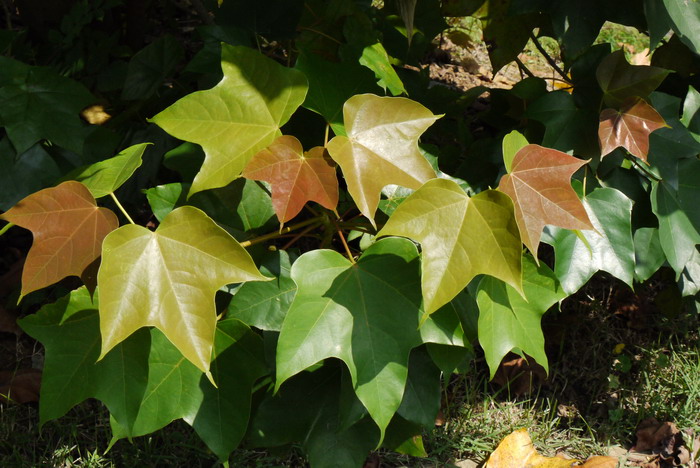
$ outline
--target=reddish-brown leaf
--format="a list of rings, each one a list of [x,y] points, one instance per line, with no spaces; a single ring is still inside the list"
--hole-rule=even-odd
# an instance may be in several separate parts
[[[580,200],[571,186],[570,179],[574,172],[587,162],[559,151],[542,147],[538,145],[530,144],[518,151],[512,163],[512,171],[501,179],[499,189],[511,197],[514,202],[516,219],[522,241],[536,257],[543,227],[548,224],[568,229],[594,229]]]
[[[0,402],[10,401],[21,404],[29,402],[35,402],[39,400],[41,376],[41,370],[31,368],[29,369],[20,369],[16,371],[4,371],[0,372]]]
[[[653,131],[666,126],[666,122],[653,107],[640,98],[629,98],[619,111],[612,109],[606,109],[601,112],[599,126],[599,138],[602,158],[620,146],[624,147],[629,153],[646,162],[649,148],[649,136]]]
[[[67,181],[56,187],[45,189],[28,196],[4,214],[0,218],[32,231],[33,235],[33,244],[27,255],[22,275],[22,296],[57,282],[68,276],[81,276],[86,268],[100,256],[102,242],[107,234],[118,227],[117,216],[109,209],[96,206],[95,200],[86,187],[77,181]]]
[[[331,210],[335,210],[338,202],[338,183],[335,169],[326,159],[326,150],[322,147],[316,147],[305,153],[301,144],[294,136],[280,136],[271,145],[257,153],[248,164],[242,174],[246,179],[268,181],[272,187],[272,204],[281,224],[297,216],[307,201],[314,201]]]

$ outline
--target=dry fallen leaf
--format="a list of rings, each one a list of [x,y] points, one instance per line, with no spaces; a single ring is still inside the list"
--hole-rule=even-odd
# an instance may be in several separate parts
[[[504,438],[493,453],[489,457],[483,468],[570,468],[577,460],[567,460],[560,458],[545,457],[537,453],[533,445],[530,437],[526,429],[519,429]]]
[[[616,468],[618,465],[618,459],[614,457],[606,456],[594,456],[589,458],[588,458],[582,466],[582,468]]]
[[[0,372],[0,402],[5,402],[10,401],[21,404],[31,402],[35,402],[39,400],[39,396],[41,377],[41,370],[30,368],[28,369],[20,369],[16,371],[4,371]]]
[[[533,389],[545,381],[547,377],[545,369],[531,358],[529,363],[526,359],[519,357],[513,357],[515,358],[503,361],[496,372],[492,381],[496,384],[503,386],[508,386],[510,394],[517,396],[525,395],[531,393]],[[512,353],[511,356],[516,356]]]

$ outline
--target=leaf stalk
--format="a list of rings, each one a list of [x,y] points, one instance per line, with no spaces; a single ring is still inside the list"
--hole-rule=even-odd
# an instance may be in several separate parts
[[[111,191],[110,195],[117,206],[124,216],[125,216],[129,223],[134,224],[136,224],[130,216],[116,197],[114,193],[112,192]]]
[[[282,237],[284,235],[292,231],[312,225],[318,225],[323,224],[324,216],[317,216],[319,217],[310,218],[304,221],[280,229],[279,231],[263,235],[250,240],[241,242],[240,245],[245,248],[250,246],[270,240]]]

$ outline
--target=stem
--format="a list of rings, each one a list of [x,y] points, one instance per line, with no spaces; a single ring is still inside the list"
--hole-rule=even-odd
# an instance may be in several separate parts
[[[328,143],[329,131],[330,126],[331,125],[327,124],[325,130],[324,143],[324,147],[326,147]]]
[[[337,223],[334,223],[336,227],[336,229],[347,254],[348,258],[352,264],[356,264],[354,259],[351,251],[348,245],[344,235]]]
[[[535,46],[552,68],[562,77],[564,81],[570,84],[573,84],[569,78],[563,70],[558,66],[556,62],[547,52],[544,48],[539,42],[533,31],[530,31],[530,36]]]
[[[303,237],[310,231],[316,227],[315,225],[311,225],[309,226],[308,226],[296,235],[292,237],[292,239],[283,246],[280,250],[286,250],[302,237]]]
[[[119,201],[118,200],[113,192],[111,192],[110,195],[114,201],[117,206],[124,215],[128,221],[132,224],[136,224],[126,211]]]
[[[292,231],[311,225],[319,225],[322,223],[324,216],[318,216],[320,217],[311,218],[299,223],[289,226],[283,228],[278,232],[269,233],[247,241],[242,242],[239,244],[243,247],[248,247],[269,240],[278,238]]]
[[[299,27],[299,30],[306,30],[319,35],[328,39],[340,45],[342,45],[342,43],[336,39],[320,31],[307,27]]]
[[[1,229],[0,230],[0,237],[12,227],[16,224],[9,222]]]
[[[520,70],[530,77],[534,78],[536,77],[533,72],[529,70],[525,64],[517,57],[514,58],[516,59],[514,59]]]
[[[629,155],[625,155],[626,159],[630,160],[635,167],[642,172],[649,178],[657,182],[661,182],[663,180],[657,176],[649,171],[641,165],[638,162],[636,157],[630,157]]]

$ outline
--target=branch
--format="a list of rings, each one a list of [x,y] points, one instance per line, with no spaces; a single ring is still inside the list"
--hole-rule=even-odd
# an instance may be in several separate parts
[[[540,43],[538,39],[535,35],[533,31],[530,31],[530,36],[535,46],[540,53],[545,59],[552,68],[562,77],[563,81],[569,84],[573,85],[573,84],[567,74],[558,66],[556,62],[547,52]]]

